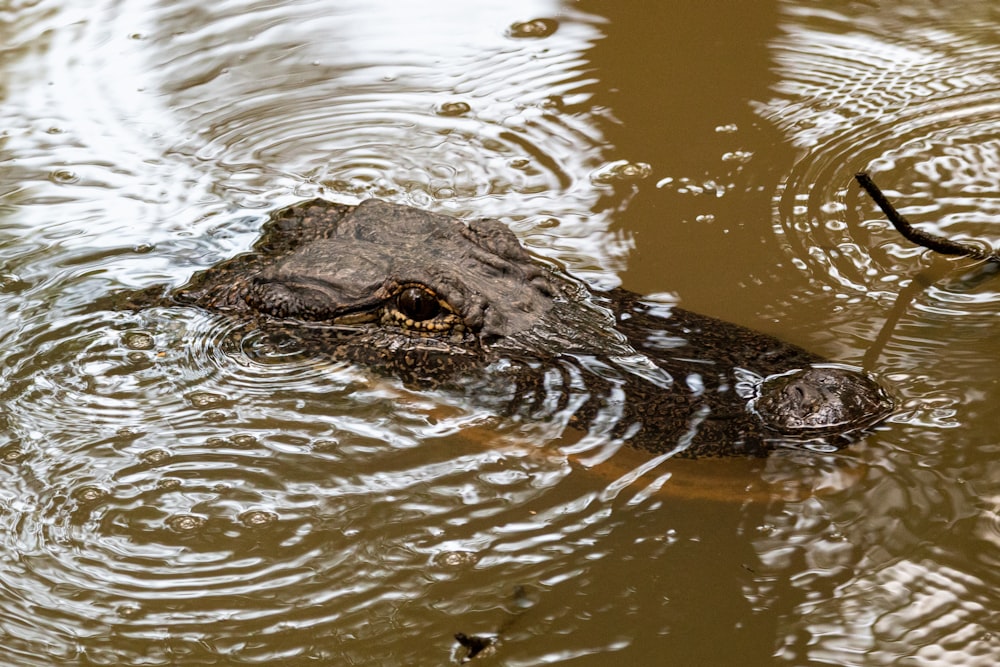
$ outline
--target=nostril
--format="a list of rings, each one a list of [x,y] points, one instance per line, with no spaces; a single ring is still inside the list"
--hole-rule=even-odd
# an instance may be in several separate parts
[[[825,399],[823,393],[813,386],[802,380],[793,380],[784,388],[783,392],[790,408],[793,408],[801,414],[807,414],[815,408],[817,404],[822,402]]]

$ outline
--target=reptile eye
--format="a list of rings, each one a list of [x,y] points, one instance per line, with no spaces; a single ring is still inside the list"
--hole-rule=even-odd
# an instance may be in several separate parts
[[[424,321],[439,315],[441,307],[438,299],[428,291],[419,287],[409,287],[402,291],[397,297],[396,301],[399,311],[407,317],[415,321]]]

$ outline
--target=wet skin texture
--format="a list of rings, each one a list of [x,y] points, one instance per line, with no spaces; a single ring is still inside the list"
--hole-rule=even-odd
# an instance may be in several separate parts
[[[633,446],[657,453],[673,452],[679,456],[765,455],[776,447],[806,443],[838,448],[889,414],[893,404],[881,387],[864,373],[828,364],[819,356],[756,331],[652,301],[622,289],[596,293],[531,257],[501,222],[485,219],[467,222],[373,199],[354,207],[314,199],[274,213],[252,251],[195,274],[187,285],[175,290],[158,287],[118,296],[117,306],[190,305],[233,316],[279,340],[316,355],[359,364],[396,377],[411,387],[459,389],[527,418],[563,418],[567,423],[625,439]]]

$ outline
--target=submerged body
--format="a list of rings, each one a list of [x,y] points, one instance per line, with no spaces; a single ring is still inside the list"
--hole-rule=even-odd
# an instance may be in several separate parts
[[[595,293],[532,258],[503,224],[494,220],[463,221],[373,199],[354,207],[314,199],[275,213],[252,251],[195,274],[186,286],[168,293],[157,287],[125,298],[132,307],[165,302],[191,305],[245,319],[270,335],[297,343],[303,350],[367,366],[418,387],[449,387],[502,403],[509,411],[549,418],[558,416],[653,452],[673,452],[680,456],[765,455],[776,446],[806,441],[826,447],[846,445],[852,435],[878,422],[891,411],[892,402],[877,383],[857,370],[825,363],[821,357],[760,332],[651,301],[621,289]]]

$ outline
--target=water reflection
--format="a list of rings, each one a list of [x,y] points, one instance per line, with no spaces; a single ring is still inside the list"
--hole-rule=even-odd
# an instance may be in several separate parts
[[[453,631],[497,629],[511,582],[570,581],[578,557],[594,557],[610,509],[595,499],[601,485],[561,487],[571,468],[562,455],[538,452],[535,443],[554,440],[553,425],[518,425],[429,396],[415,395],[356,370],[302,358],[219,319],[183,309],[158,309],[137,314],[87,313],[95,297],[123,287],[175,280],[248,246],[263,216],[253,210],[321,192],[349,199],[374,195],[476,215],[503,215],[539,249],[598,279],[611,280],[626,245],[604,237],[608,214],[632,192],[591,177],[610,161],[602,129],[613,121],[588,102],[593,81],[584,53],[601,35],[599,18],[566,10],[540,35],[514,27],[518,21],[557,15],[558,4],[538,2],[408,8],[395,4],[98,3],[82,7],[42,2],[4,14],[6,86],[11,122],[4,128],[6,225],[0,242],[7,295],[5,303],[3,553],[1,620],[5,658],[25,665],[67,661],[114,664],[273,661],[428,664],[450,655]]]
[[[792,663],[895,664],[907,658],[943,664],[987,664],[998,651],[985,598],[994,576],[974,563],[972,554],[993,551],[996,540],[973,527],[996,511],[980,494],[991,486],[972,490],[963,480],[982,474],[980,458],[993,448],[993,426],[981,421],[985,406],[993,403],[995,383],[983,380],[982,370],[996,357],[996,338],[991,333],[998,304],[995,283],[963,281],[971,262],[940,259],[899,239],[850,181],[851,170],[866,168],[884,182],[904,214],[927,229],[950,237],[975,237],[994,243],[992,228],[1000,219],[996,136],[998,51],[994,31],[996,17],[991,3],[965,3],[958,16],[925,2],[868,7],[854,2],[822,7],[787,3],[773,50],[780,81],[757,110],[783,132],[798,153],[774,199],[777,235],[794,265],[808,277],[810,287],[793,297],[806,299],[825,294],[834,304],[829,344],[846,356],[865,348],[866,363],[889,370],[904,408],[895,420],[910,427],[865,482],[864,503],[854,500],[837,505],[832,517],[843,542],[840,559],[810,564],[795,580],[807,598],[793,609],[781,656]],[[887,310],[887,319],[858,316],[873,312],[872,300]],[[816,545],[795,550],[801,557],[814,558]]]
[[[888,664],[905,658],[973,665],[998,651],[990,593],[996,586],[995,381],[995,283],[973,283],[899,240],[849,185],[852,171],[867,166],[911,219],[946,234],[990,238],[998,213],[996,9],[986,1],[939,9],[935,3],[768,3],[719,11],[696,2],[588,8],[545,1],[408,6],[397,3],[78,3],[41,0],[11,4],[0,16],[3,100],[0,255],[0,478],[0,631],[5,659],[16,664],[280,663],[437,664],[454,652],[453,632],[494,633],[509,617],[515,587],[524,586],[532,606],[505,630],[502,659],[509,664],[606,664],[611,653],[635,663],[748,664],[788,664]],[[303,357],[218,318],[180,307],[127,314],[92,311],[96,298],[127,287],[186,280],[192,271],[248,248],[269,208],[316,193],[349,201],[375,195],[457,214],[501,216],[532,247],[594,282],[673,292],[683,305],[717,304],[716,315],[781,324],[783,334],[847,363],[859,362],[880,330],[888,332],[874,361],[896,385],[902,409],[892,429],[846,454],[676,466],[629,459],[628,452],[549,423],[518,423],[435,394],[420,395],[352,368]],[[921,268],[929,271],[888,330],[881,323]],[[575,450],[600,451],[602,462],[574,460]]]

